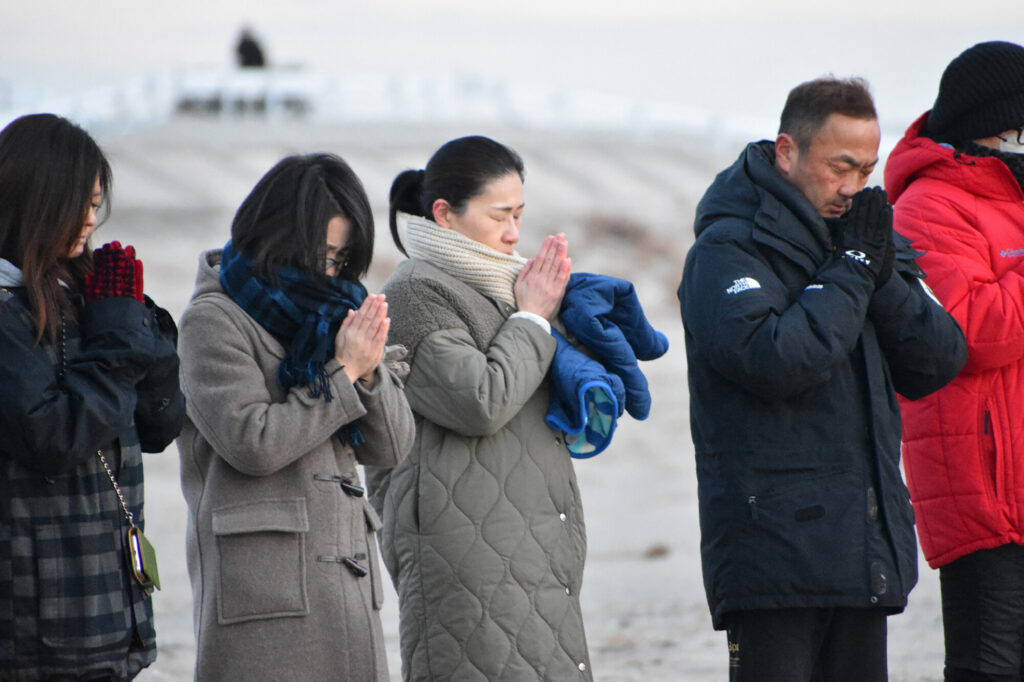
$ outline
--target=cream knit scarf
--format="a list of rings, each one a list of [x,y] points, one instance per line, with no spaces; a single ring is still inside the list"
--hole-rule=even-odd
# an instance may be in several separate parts
[[[515,301],[513,288],[517,275],[528,260],[516,254],[507,255],[469,238],[452,229],[442,227],[433,221],[422,217],[409,215],[406,230],[406,248],[410,257],[426,260],[448,274],[465,283],[484,295],[515,306]]]

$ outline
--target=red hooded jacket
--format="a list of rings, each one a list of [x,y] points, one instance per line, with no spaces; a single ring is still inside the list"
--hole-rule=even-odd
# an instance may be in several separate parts
[[[997,158],[955,155],[953,149],[920,135],[927,113],[912,124],[887,160],[884,180],[895,209],[894,228],[913,240],[914,247],[927,252],[917,260],[928,275],[927,282],[964,331],[968,346],[969,360],[960,375],[944,388],[918,401],[900,400],[904,422],[904,464],[916,516],[919,537],[928,563],[936,569],[968,553],[1009,543],[1024,544],[1024,191],[1007,166]]]

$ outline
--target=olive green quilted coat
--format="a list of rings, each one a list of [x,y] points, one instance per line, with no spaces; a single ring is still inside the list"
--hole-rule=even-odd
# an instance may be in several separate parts
[[[384,287],[392,321],[390,342],[408,347],[411,369],[404,389],[415,416],[417,433],[411,454],[394,469],[367,470],[374,503],[382,517],[382,556],[399,593],[401,646],[404,680],[552,680],[592,680],[579,601],[586,544],[582,507],[571,458],[559,434],[543,423],[549,400],[545,376],[557,346],[553,337],[532,321],[512,317],[513,308],[488,298],[422,260],[407,260],[400,265]]]

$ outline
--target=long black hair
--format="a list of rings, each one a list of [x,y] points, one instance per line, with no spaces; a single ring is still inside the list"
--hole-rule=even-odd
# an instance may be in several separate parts
[[[31,114],[15,119],[0,132],[0,256],[21,269],[30,309],[36,324],[36,339],[55,341],[62,309],[70,307],[69,293],[80,290],[84,274],[91,269],[91,250],[87,247],[76,259],[67,258],[81,234],[92,205],[95,186],[98,180],[102,196],[103,219],[108,215],[112,180],[110,165],[97,144],[84,130],[64,118],[51,114]]]
[[[231,235],[234,248],[254,261],[257,276],[270,281],[275,281],[275,271],[281,267],[294,267],[314,277],[325,277],[327,226],[331,219],[339,215],[349,220],[350,230],[346,245],[347,261],[338,274],[340,278],[357,281],[365,275],[371,263],[374,243],[374,226],[371,208],[362,183],[345,161],[334,154],[320,154],[286,156],[263,176],[240,206],[232,222]]]
[[[460,214],[469,200],[482,193],[487,183],[510,173],[517,173],[520,179],[524,180],[524,164],[519,155],[511,149],[489,138],[481,136],[468,136],[449,141],[435,152],[423,170],[406,170],[399,174],[393,182],[390,191],[389,223],[392,237],[398,249],[407,255],[399,235],[397,225],[397,212],[433,219],[432,206],[437,199],[445,199],[456,214]]]

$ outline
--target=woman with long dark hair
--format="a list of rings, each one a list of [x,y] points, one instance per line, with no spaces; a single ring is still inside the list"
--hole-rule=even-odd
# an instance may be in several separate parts
[[[359,281],[369,269],[374,243],[373,218],[363,187],[351,168],[336,155],[318,154],[283,158],[258,183],[237,211],[226,247],[201,255],[195,293],[181,320],[182,383],[188,401],[188,416],[179,444],[182,484],[189,509],[187,544],[197,642],[197,680],[295,679],[388,680],[380,617],[382,587],[374,533],[381,523],[366,499],[356,465],[394,466],[404,458],[413,440],[413,421],[399,381],[401,349],[385,349],[390,322],[384,296],[369,294]]]
[[[514,151],[487,137],[465,137],[448,142],[435,153],[424,170],[407,170],[396,177],[391,189],[391,231],[397,247],[408,255],[384,286],[393,313],[392,340],[408,347],[410,370],[404,389],[416,419],[417,438],[409,458],[393,469],[372,471],[370,488],[383,520],[383,556],[399,594],[403,678],[407,680],[472,679],[501,680],[590,680],[591,674],[579,599],[586,545],[581,499],[564,434],[544,423],[549,406],[548,371],[557,349],[551,330],[572,271],[564,235],[548,236],[536,256],[528,260],[516,254],[523,208],[523,163]],[[405,222],[405,241],[401,239],[400,220]]]
[[[101,150],[85,131],[59,116],[39,114],[17,118],[0,133],[0,358],[0,640],[0,667],[6,680],[129,680],[157,657],[150,594],[159,581],[152,555],[143,535],[143,452],[160,452],[180,432],[185,406],[179,389],[174,320],[143,294],[142,267],[133,250],[114,241],[93,253],[88,242],[99,221],[97,214],[110,208],[111,170]]]

